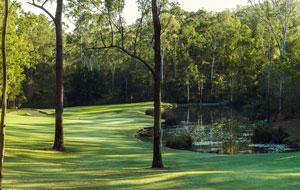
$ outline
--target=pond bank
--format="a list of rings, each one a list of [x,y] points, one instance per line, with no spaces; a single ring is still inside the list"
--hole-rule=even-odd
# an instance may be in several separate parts
[[[224,106],[229,104],[231,102],[227,101],[222,101],[224,102],[208,103],[197,103],[181,104],[172,104],[177,106],[173,106],[176,108],[178,107],[179,108],[190,107],[194,106],[205,107],[211,107]]]
[[[297,119],[291,119],[283,121],[277,121],[272,123],[272,126],[279,128],[280,128],[290,136],[286,139],[290,142],[293,143],[300,144],[300,118],[295,118]]]
[[[299,143],[294,141],[300,135],[295,135],[291,138],[295,130],[291,130],[297,126],[285,128],[290,131],[286,132],[281,130],[285,127],[277,127],[267,124],[266,121],[260,120],[253,120],[248,117],[246,112],[240,109],[237,109],[226,106],[219,106],[221,103],[216,104],[216,106],[209,106],[210,104],[206,104],[207,106],[200,107],[194,104],[187,104],[175,106],[170,110],[164,110],[162,117],[165,121],[162,126],[163,130],[163,144],[168,147],[183,150],[181,149],[204,153],[233,154],[273,153],[276,153],[298,151],[300,148]],[[137,138],[147,142],[152,142],[152,128],[146,128],[138,131]],[[285,125],[285,122],[275,123],[275,125],[281,124]],[[294,124],[300,123],[300,119],[294,122]]]

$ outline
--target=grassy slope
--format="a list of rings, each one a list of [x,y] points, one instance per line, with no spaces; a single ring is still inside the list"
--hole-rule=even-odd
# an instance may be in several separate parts
[[[152,145],[138,140],[133,136],[138,129],[152,125],[152,118],[143,114],[144,109],[151,107],[152,103],[140,103],[140,104],[69,108],[65,109],[65,141],[66,147],[69,151],[64,153],[47,151],[52,145],[54,126],[54,117],[38,117],[9,114],[7,132],[7,154],[5,160],[4,189],[26,189],[31,190],[54,189],[92,190],[101,189],[125,189],[129,190],[138,189],[194,189],[213,190],[228,189],[232,190],[251,189],[300,189],[300,153],[271,154],[226,156],[210,154],[202,154],[185,151],[181,151],[164,148],[163,153],[164,162],[167,168],[159,170],[150,168],[152,160]]]

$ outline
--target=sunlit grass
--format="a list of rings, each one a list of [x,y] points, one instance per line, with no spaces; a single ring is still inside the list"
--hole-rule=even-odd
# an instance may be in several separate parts
[[[4,189],[24,190],[63,189],[73,190],[116,189],[124,189],[128,190],[137,189],[199,189],[208,190],[231,189],[300,189],[300,153],[269,154],[251,155],[239,155],[233,156],[209,154],[204,154],[175,150],[167,148],[163,148],[163,157],[166,168],[162,169],[151,169],[152,157],[152,145],[138,140],[134,137],[137,131],[142,128],[152,126],[153,118],[144,114],[144,110],[154,107],[152,102],[144,103],[87,107],[66,108],[64,120],[65,125],[65,145],[68,152],[58,152],[50,151],[54,137],[54,117],[39,117],[26,114],[8,114],[7,139],[7,145],[4,170]],[[53,110],[41,110],[53,115]]]

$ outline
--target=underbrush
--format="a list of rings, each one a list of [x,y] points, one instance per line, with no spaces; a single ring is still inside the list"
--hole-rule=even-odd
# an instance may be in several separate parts
[[[168,137],[166,141],[166,146],[171,148],[178,149],[187,149],[191,148],[192,144],[192,138],[188,135],[180,135],[182,136],[178,136]]]
[[[254,132],[254,136],[252,137],[253,143],[258,143],[269,144],[273,143],[277,144],[281,144],[286,143],[286,139],[288,138],[288,134],[283,131],[281,127],[275,127],[269,124],[265,124],[256,128]]]

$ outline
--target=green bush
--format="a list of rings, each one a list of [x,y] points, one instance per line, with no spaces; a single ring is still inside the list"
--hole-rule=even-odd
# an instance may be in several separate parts
[[[255,120],[258,119],[265,119],[266,110],[265,109],[266,107],[265,102],[257,100],[256,101],[252,101],[252,102],[248,104],[243,106],[243,109],[247,114],[250,118],[251,119]]]
[[[188,135],[183,135],[181,136],[177,136],[169,137],[166,141],[166,146],[171,148],[178,149],[188,149],[192,147],[192,138]]]
[[[179,124],[179,119],[178,121],[175,113],[166,111],[165,113],[164,111],[163,117],[165,120],[165,124],[169,126],[171,126]]]
[[[146,115],[154,116],[154,110],[152,109],[147,109],[145,112]]]
[[[253,143],[261,143],[268,144],[272,143],[279,144],[285,143],[285,140],[288,136],[288,134],[283,131],[282,128],[274,127],[268,124],[266,124],[255,129],[254,134],[253,138],[252,136]]]
[[[147,109],[145,112],[146,115],[154,116],[154,109],[150,108],[152,109]],[[161,114],[163,119],[164,119],[164,115],[166,111],[164,108],[161,108]]]

